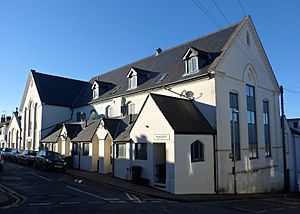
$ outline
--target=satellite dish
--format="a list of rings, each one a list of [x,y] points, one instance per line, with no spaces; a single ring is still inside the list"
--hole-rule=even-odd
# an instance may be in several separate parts
[[[194,99],[194,96],[193,98],[194,94],[192,91],[187,91],[185,94],[186,98],[190,99]]]

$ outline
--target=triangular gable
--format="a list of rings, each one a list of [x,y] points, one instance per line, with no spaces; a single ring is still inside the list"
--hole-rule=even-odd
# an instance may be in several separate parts
[[[40,95],[38,89],[37,89],[35,80],[33,76],[34,70],[31,70],[28,76],[25,88],[22,99],[21,103],[20,108],[19,108],[22,113],[23,111],[24,105],[26,100],[29,89],[31,85],[32,84],[35,88],[36,91],[39,96],[38,98],[39,102],[41,102]]]
[[[222,52],[220,56],[216,58],[208,70],[212,70],[217,71],[220,65],[221,65],[232,46],[236,42],[239,37],[242,30],[246,24],[248,24],[250,32],[254,37],[254,39],[265,68],[272,82],[275,89],[279,92],[279,85],[276,78],[269,61],[260,39],[255,28],[252,20],[250,16],[248,16],[244,18],[244,19],[239,25],[231,36],[230,38],[224,46],[222,50]]]
[[[184,55],[182,59],[185,60],[191,56],[196,56],[200,55],[205,56],[209,56],[209,54],[205,52],[195,48],[191,46],[190,46]]]

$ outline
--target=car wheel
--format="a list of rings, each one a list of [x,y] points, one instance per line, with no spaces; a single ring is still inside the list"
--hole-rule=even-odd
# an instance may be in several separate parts
[[[46,170],[46,166],[44,164],[41,168],[42,170]]]
[[[37,165],[35,161],[33,164],[34,169],[35,168],[37,168]]]

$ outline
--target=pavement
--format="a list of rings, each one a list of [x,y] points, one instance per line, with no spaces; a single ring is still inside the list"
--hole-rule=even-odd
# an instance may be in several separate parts
[[[277,198],[300,197],[300,193],[278,193],[256,194],[240,194],[236,195],[230,194],[183,194],[177,195],[160,190],[152,187],[139,185],[129,181],[103,174],[98,173],[72,169],[67,169],[66,172],[68,174],[91,180],[103,184],[107,184],[118,188],[123,189],[129,192],[147,195],[153,197],[159,198],[181,202],[197,202],[220,201],[234,200],[249,199],[256,199]]]

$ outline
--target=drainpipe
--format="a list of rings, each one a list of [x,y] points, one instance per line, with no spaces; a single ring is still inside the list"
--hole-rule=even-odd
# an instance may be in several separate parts
[[[281,104],[281,122],[282,136],[283,154],[283,159],[284,177],[284,191],[287,192],[288,190],[288,183],[289,181],[287,179],[287,171],[286,154],[286,150],[285,133],[285,122],[284,117],[285,119],[284,108],[283,90],[283,86],[280,86]]]
[[[213,135],[213,148],[214,154],[213,152],[214,158],[214,190],[216,194],[219,194],[219,190],[218,175],[218,156],[217,151],[218,153],[217,148],[218,148],[217,144],[216,135]]]

